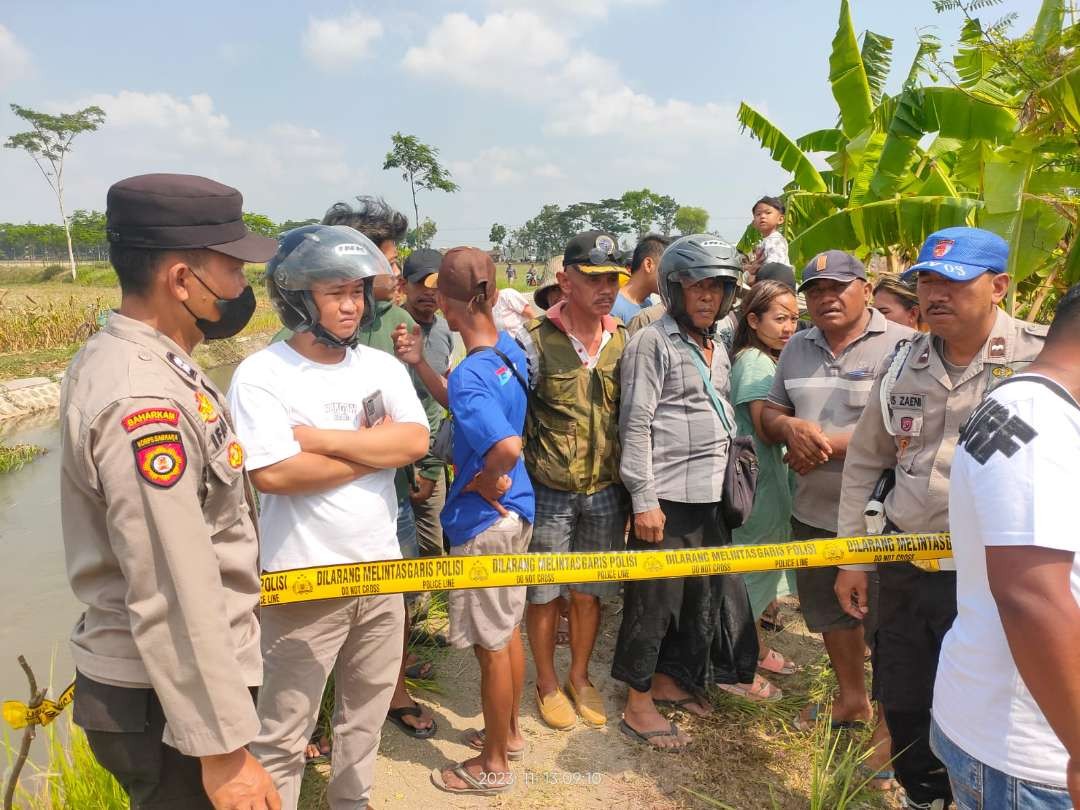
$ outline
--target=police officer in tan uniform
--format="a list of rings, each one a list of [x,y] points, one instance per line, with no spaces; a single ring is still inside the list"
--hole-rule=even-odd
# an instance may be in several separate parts
[[[64,378],[60,408],[62,437],[61,506],[67,569],[73,590],[86,607],[70,638],[77,673],[73,718],[86,732],[93,753],[129,793],[132,808],[276,809],[281,806],[270,779],[245,748],[260,729],[252,696],[262,677],[257,609],[259,596],[258,545],[242,447],[234,435],[224,396],[192,361],[191,352],[203,340],[233,336],[245,326],[255,309],[254,294],[243,273],[244,261],[267,261],[276,250],[276,241],[248,233],[242,219],[242,196],[233,188],[196,176],[157,174],[124,179],[108,190],[107,234],[122,293],[121,305],[73,360]]]
[[[838,530],[840,536],[864,535],[867,530],[864,512],[883,471],[895,471],[895,485],[884,501],[887,533],[947,532],[949,471],[961,427],[990,388],[1028,365],[1040,352],[1047,328],[1010,318],[999,306],[1009,288],[1007,243],[997,235],[976,228],[956,227],[931,234],[906,276],[916,275],[920,305],[930,329],[898,349],[886,372],[879,376],[848,447],[844,470]],[[934,679],[942,640],[956,616],[956,580],[954,571],[925,571],[905,562],[880,567],[880,618],[874,659],[875,686],[892,736],[895,774],[906,791],[909,807],[945,810],[951,798],[948,773],[929,747],[930,712]],[[836,579],[836,592],[843,608],[857,618],[866,612],[866,566],[845,566]]]

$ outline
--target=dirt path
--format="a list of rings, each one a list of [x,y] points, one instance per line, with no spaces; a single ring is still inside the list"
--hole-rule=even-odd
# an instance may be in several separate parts
[[[373,808],[431,810],[435,808],[590,808],[594,809],[716,807],[738,810],[807,808],[809,803],[814,740],[792,732],[784,721],[798,710],[808,689],[809,673],[776,679],[790,695],[780,704],[765,710],[732,700],[719,699],[715,717],[701,722],[679,713],[675,718],[696,740],[685,753],[675,755],[649,751],[629,740],[617,730],[626,687],[610,678],[611,657],[619,621],[619,601],[607,602],[592,668],[593,681],[606,699],[609,724],[599,731],[580,724],[566,732],[552,731],[539,719],[533,694],[534,673],[530,656],[522,709],[528,752],[523,762],[513,764],[518,783],[511,793],[494,799],[446,794],[431,785],[430,771],[475,754],[461,740],[466,730],[482,726],[479,702],[479,670],[472,652],[448,650],[436,662],[439,693],[419,692],[416,696],[432,708],[440,730],[434,739],[413,740],[388,723],[384,728],[378,762]],[[806,632],[797,614],[786,613],[790,629],[774,637],[773,644],[808,669],[821,657],[821,643]],[[309,768],[301,810],[317,810],[326,806],[321,798],[329,768]],[[851,804],[850,808],[896,806],[875,795]],[[566,647],[557,648],[558,672],[566,673],[570,658]],[[696,798],[691,790],[713,801]]]

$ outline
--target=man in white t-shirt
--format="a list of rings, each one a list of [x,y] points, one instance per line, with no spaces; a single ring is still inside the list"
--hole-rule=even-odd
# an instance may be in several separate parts
[[[1075,502],[1080,440],[1080,284],[1061,300],[1041,354],[1022,374],[1009,377],[989,394],[963,427],[952,468],[949,516],[957,574],[957,618],[944,638],[934,691],[931,746],[947,768],[958,809],[1063,810],[1080,804],[1080,564]]]
[[[268,571],[400,558],[396,526],[395,470],[427,454],[429,423],[405,369],[392,355],[357,344],[359,332],[374,311],[373,277],[392,271],[384,255],[368,238],[349,227],[314,225],[288,231],[266,269],[271,300],[292,336],[248,357],[236,370],[228,396],[238,433],[247,450],[246,463],[252,482],[261,494],[261,568]],[[326,791],[331,810],[368,807],[380,734],[399,672],[403,645],[404,605],[400,594],[303,602],[264,607],[261,616],[264,681],[257,700],[262,729],[250,749],[274,780],[286,810],[296,809],[304,769],[306,745],[315,727],[324,687],[331,670],[335,676],[333,771]]]
[[[510,286],[500,290],[492,310],[495,324],[497,330],[514,334],[526,323],[536,317],[536,313],[529,301],[523,294]]]

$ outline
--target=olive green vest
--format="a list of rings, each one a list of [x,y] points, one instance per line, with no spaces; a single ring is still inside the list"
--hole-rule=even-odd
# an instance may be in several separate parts
[[[619,482],[619,404],[620,396],[619,363],[627,338],[626,328],[621,323],[601,352],[596,367],[591,370],[583,365],[568,336],[544,316],[529,322],[526,326],[539,358],[539,368],[526,419],[524,455],[527,469],[534,481],[553,489],[578,493],[591,494]]]

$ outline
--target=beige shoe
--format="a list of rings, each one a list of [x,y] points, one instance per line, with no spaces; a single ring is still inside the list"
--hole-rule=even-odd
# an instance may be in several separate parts
[[[537,704],[542,719],[549,726],[558,730],[564,730],[576,725],[576,715],[565,694],[560,689],[547,696],[541,696],[537,686],[536,691]]]
[[[570,681],[566,681],[565,690],[573,701],[576,710],[586,724],[595,728],[603,727],[607,721],[603,698],[593,685],[589,684],[578,692]]]

